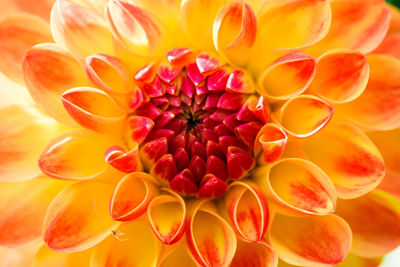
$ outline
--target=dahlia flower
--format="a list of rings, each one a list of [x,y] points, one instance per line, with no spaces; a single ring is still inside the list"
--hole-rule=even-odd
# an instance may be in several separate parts
[[[1,101],[0,120],[0,259],[0,266],[68,267],[77,266],[106,267],[127,266],[233,266],[377,266],[384,255],[398,247],[400,241],[400,11],[381,0],[36,0],[2,0],[0,28],[0,70],[10,79],[24,86],[31,96],[27,97],[23,90],[6,90]]]

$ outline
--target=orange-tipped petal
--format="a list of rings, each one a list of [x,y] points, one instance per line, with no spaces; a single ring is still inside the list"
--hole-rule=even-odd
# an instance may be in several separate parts
[[[190,208],[187,229],[187,240],[190,251],[197,262],[202,266],[209,266],[213,267],[222,266],[228,266],[234,256],[236,248],[236,239],[234,231],[224,219],[218,215],[216,211],[207,207],[203,204],[204,202],[193,204]]]
[[[258,80],[258,92],[262,95],[274,101],[286,100],[291,98],[304,92],[312,81],[316,70],[316,63],[314,58],[305,54],[299,53],[293,53],[278,59],[262,73]]]
[[[49,176],[62,179],[75,180],[87,179],[92,178],[104,172],[107,166],[107,164],[104,159],[104,154],[108,148],[112,146],[113,144],[103,136],[81,129],[77,129],[68,131],[57,137],[51,140],[49,144],[45,147],[40,156],[38,164],[40,169]]]
[[[277,120],[288,133],[296,137],[302,138],[311,136],[319,131],[327,125],[333,115],[334,109],[329,103],[317,97],[310,95],[302,95],[297,97],[296,97],[289,100],[283,105],[277,115]]]
[[[276,267],[278,263],[278,259],[277,255],[273,249],[265,241],[257,243],[256,244],[252,243],[245,242],[238,240],[236,252],[234,257],[230,266],[233,267]]]
[[[5,18],[0,21],[0,56],[2,59],[0,62],[0,70],[9,78],[19,83],[23,83],[23,75],[21,62],[26,52],[34,45],[39,43],[50,42],[52,41],[50,30],[46,22],[38,17],[26,14],[14,14]]]
[[[235,0],[227,3],[220,9],[214,21],[213,30],[213,39],[216,49],[236,65],[242,65],[246,63],[248,59],[248,55],[253,47],[256,38],[257,28],[257,21],[254,12],[248,3],[244,1]]]
[[[303,149],[309,159],[315,163],[325,171],[335,185],[339,198],[353,198],[358,197],[368,192],[377,186],[382,179],[385,173],[385,167],[383,159],[379,151],[364,133],[356,127],[345,124],[337,124],[329,127],[312,137],[306,140],[303,146]]]
[[[87,80],[84,70],[78,61],[69,53],[60,47],[54,44],[39,44],[28,51],[23,61],[23,67],[24,77],[26,85],[29,90],[31,95],[40,108],[44,110],[48,114],[54,118],[64,123],[76,125],[64,109],[60,96],[68,89],[79,86],[86,86]]]
[[[395,32],[387,35],[380,45],[379,45],[377,49],[373,51],[373,53],[380,54],[386,54],[395,57],[400,60],[400,32]]]
[[[98,53],[113,54],[112,36],[105,21],[101,17],[82,6],[69,0],[58,0],[53,7],[51,17],[51,27],[54,38],[57,44],[64,46],[74,54],[81,58]]]
[[[305,266],[330,266],[338,264],[343,260],[350,251],[352,240],[352,234],[349,225],[342,219],[335,215],[319,216],[297,217],[290,217],[277,214],[273,220],[269,236],[273,247],[277,252],[279,258],[291,264]]]
[[[0,2],[0,17],[13,13],[26,13],[37,16],[42,17],[45,21],[49,21],[50,12],[53,4],[57,0],[38,0],[34,1],[26,0],[4,0]]]
[[[125,116],[124,112],[119,107],[117,103],[105,92],[95,88],[87,87],[77,87],[64,92],[61,97],[64,107],[72,118],[81,125],[86,128],[99,132],[105,132],[112,133],[117,135],[121,133]]]
[[[141,267],[156,266],[159,255],[159,242],[149,226],[146,220],[141,219],[136,221],[124,223],[117,229],[104,241],[94,248],[91,260],[91,267],[115,267],[113,266],[126,267],[130,266]]]
[[[400,126],[400,104],[398,100],[400,97],[400,60],[394,58],[386,55],[370,55],[366,57],[370,66],[370,77],[366,88],[362,94],[355,100],[345,105],[344,106],[342,111],[353,121],[362,126],[369,129],[380,130],[390,130]]]
[[[306,160],[295,158],[285,158],[274,163],[258,169],[253,176],[262,191],[278,205],[280,212],[292,215],[306,214],[323,215],[332,213],[335,209],[337,197],[334,185],[326,174],[314,164]]]
[[[111,230],[115,229],[118,223],[112,220],[108,212],[109,200],[112,194],[113,186],[107,183],[95,181],[83,181],[72,185],[64,190],[53,200],[48,209],[44,220],[43,229],[43,239],[48,247],[56,251],[65,252],[75,252],[85,250],[97,244],[110,234]]]
[[[353,241],[352,252],[357,255],[370,258],[382,256],[396,248],[400,245],[400,201],[386,192],[375,190],[363,196],[355,199],[338,201],[336,213],[348,222],[353,233]]]
[[[105,153],[105,160],[112,166],[116,169],[122,172],[126,173],[130,173],[143,170],[140,161],[138,145],[134,145],[129,151],[125,152],[125,150],[119,146],[114,146],[109,148]]]
[[[135,172],[127,175],[119,182],[112,196],[110,204],[110,212],[112,219],[120,221],[124,221],[136,219],[145,213],[151,201],[158,193],[157,187],[151,182],[154,179],[144,172]]]
[[[180,240],[184,232],[186,223],[186,206],[184,200],[177,194],[171,191],[171,195],[165,195],[159,196],[152,200],[148,208],[147,214],[148,216],[150,225],[157,236],[163,244],[168,245],[175,243]]]
[[[0,137],[0,156],[2,160],[0,162],[0,181],[7,182],[18,182],[31,179],[41,174],[40,170],[37,166],[37,160],[43,148],[47,143],[49,138],[54,137],[65,129],[62,125],[49,118],[44,116],[38,112],[34,107],[11,105],[0,109],[1,124]]]
[[[235,182],[230,187],[225,197],[225,202],[229,216],[234,228],[239,235],[246,240],[252,242],[258,242],[263,239],[268,223],[269,215],[267,202],[264,195],[255,185],[251,185],[241,182]]]
[[[326,52],[317,59],[317,72],[310,86],[309,90],[316,92],[320,96],[326,99],[332,103],[342,103],[349,102],[357,98],[364,90],[367,84],[369,76],[369,65],[364,55],[357,51],[345,49],[337,49]]]
[[[36,256],[32,267],[47,267],[52,266],[63,267],[86,266],[90,266],[90,261],[92,250],[86,250],[81,252],[71,253],[66,253],[55,251],[49,248],[44,244],[39,250]]]
[[[198,265],[194,260],[191,255],[190,252],[185,244],[181,244],[183,245],[178,245],[171,250],[168,254],[162,257],[161,257],[159,265],[161,267],[174,267],[178,266],[193,267],[197,267]]]
[[[0,212],[2,215],[0,219],[0,245],[10,247],[18,247],[36,240],[41,236],[43,220],[48,206],[53,199],[62,189],[70,184],[70,183],[45,177],[41,177],[22,183],[0,183],[1,196],[0,207]]]
[[[325,0],[301,0],[297,1],[291,0],[284,0],[280,1],[264,1],[257,15],[259,24],[259,34],[262,38],[262,43],[264,47],[289,49],[301,49],[317,42],[323,38],[328,32],[331,21],[331,10],[329,1]]]
[[[278,160],[285,150],[288,137],[286,133],[277,124],[271,123],[266,123],[260,130],[256,137],[254,146],[254,150],[255,156],[262,151],[262,159],[266,162],[272,162]]]
[[[106,17],[111,28],[113,34],[117,41],[126,49],[136,55],[145,56],[150,56],[158,50],[162,40],[162,33],[160,28],[147,11],[127,2],[120,0],[110,0],[106,9]]]

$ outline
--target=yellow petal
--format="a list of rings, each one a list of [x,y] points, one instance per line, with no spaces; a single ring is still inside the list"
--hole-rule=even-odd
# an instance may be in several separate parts
[[[72,253],[68,253],[58,252],[53,250],[49,248],[44,244],[37,253],[32,267],[47,267],[51,266],[64,267],[85,266],[89,266],[90,262],[90,258],[93,250],[87,250],[80,252]]]
[[[192,267],[196,267],[198,266],[192,257],[186,245],[182,242],[180,245],[175,247],[169,251],[167,255],[163,256],[160,262],[159,266],[162,267],[174,267],[179,266]]]
[[[19,248],[12,248],[0,247],[0,266],[5,267],[23,267],[32,266],[36,254],[42,243],[40,242],[35,242],[33,244]]]

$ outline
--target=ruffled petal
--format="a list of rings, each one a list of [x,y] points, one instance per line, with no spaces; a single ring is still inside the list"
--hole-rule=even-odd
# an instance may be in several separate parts
[[[112,194],[113,186],[104,182],[92,181],[84,181],[72,185],[64,190],[53,200],[48,209],[44,220],[43,229],[43,239],[48,247],[56,251],[65,252],[75,252],[85,250],[95,245],[111,234],[111,231],[117,227],[118,223],[112,220],[108,212],[109,200]]]
[[[342,219],[336,215],[320,216],[296,217],[290,217],[277,214],[272,223],[271,230],[269,234],[272,246],[277,251],[279,258],[291,264],[305,266],[330,266],[338,264],[343,260],[350,251],[352,240],[352,234],[349,225]]]
[[[39,44],[30,49],[25,56],[23,63],[23,67],[24,77],[26,85],[29,90],[31,95],[40,108],[44,110],[48,114],[54,118],[64,123],[76,125],[64,109],[60,96],[68,89],[79,86],[85,86],[87,82],[85,71],[77,60],[69,53],[60,47],[54,44]]]
[[[363,196],[355,199],[338,201],[336,213],[348,222],[353,233],[353,243],[352,252],[357,255],[364,257],[370,258],[382,256],[396,248],[400,245],[400,200],[383,191],[375,190]]]
[[[41,174],[40,170],[37,166],[37,160],[41,151],[48,141],[48,139],[54,137],[65,129],[65,127],[51,119],[40,114],[35,108],[28,106],[23,106],[11,105],[0,109],[1,124],[0,137],[0,156],[2,159],[0,162],[0,181],[7,182],[18,182],[31,179]]]
[[[276,267],[278,263],[278,259],[277,255],[270,245],[268,245],[265,241],[257,243],[256,244],[252,243],[245,242],[238,240],[236,252],[234,257],[230,266],[233,267]]]
[[[44,244],[39,250],[34,260],[33,267],[47,267],[52,266],[63,267],[86,266],[90,266],[90,261],[92,250],[86,250],[81,252],[71,253],[66,253],[55,251],[49,248]]]
[[[303,149],[309,159],[315,163],[323,169],[334,183],[339,197],[342,198],[353,198],[358,197],[368,192],[377,186],[382,179],[385,173],[385,167],[383,159],[379,151],[364,133],[356,127],[345,124],[337,124],[325,129],[316,135],[306,140],[303,146]]]
[[[4,73],[9,78],[18,83],[24,83],[21,63],[26,52],[34,45],[39,43],[50,42],[52,41],[50,30],[48,25],[45,21],[38,17],[26,14],[14,14],[5,18],[0,21],[0,56],[2,59],[0,62],[0,71]]]

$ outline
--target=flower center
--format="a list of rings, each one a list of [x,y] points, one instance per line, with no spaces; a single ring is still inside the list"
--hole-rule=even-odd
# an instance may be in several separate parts
[[[186,49],[176,49],[167,53],[167,62],[147,65],[134,76],[139,88],[133,102],[134,111],[128,124],[132,133],[130,137],[139,144],[139,152],[144,169],[148,171],[154,176],[167,183],[171,189],[184,195],[196,195],[200,197],[214,197],[222,195],[231,181],[246,177],[255,164],[253,149],[256,137],[260,129],[268,120],[267,107],[262,97],[256,96],[251,78],[241,70],[231,70],[230,66],[224,65],[208,54],[196,54]]]

